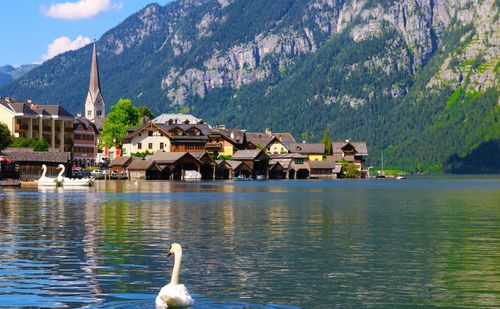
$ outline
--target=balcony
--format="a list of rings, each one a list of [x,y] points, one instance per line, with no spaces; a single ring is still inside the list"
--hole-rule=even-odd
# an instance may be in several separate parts
[[[216,143],[212,142],[213,143],[207,143],[205,146],[206,149],[215,150],[221,149],[223,146],[223,144],[219,142],[220,143]]]
[[[24,131],[28,130],[28,125],[24,124],[16,124],[15,127],[15,131]]]

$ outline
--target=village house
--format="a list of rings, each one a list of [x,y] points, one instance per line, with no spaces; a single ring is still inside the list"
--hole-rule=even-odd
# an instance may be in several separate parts
[[[227,133],[226,130],[220,129],[212,129],[208,137],[208,140],[205,146],[205,150],[212,155],[213,158],[219,158],[219,156],[226,157],[231,157],[234,153],[238,146],[238,142]]]
[[[288,154],[270,155],[271,160],[269,164],[272,166],[276,163],[280,163],[283,169],[282,171],[283,175],[282,179],[305,179],[309,178],[310,172],[309,159],[307,155],[296,153],[290,153]]]
[[[112,171],[118,174],[122,175],[126,174],[126,171],[130,163],[132,162],[132,158],[128,156],[121,156],[123,157],[118,157],[112,160],[109,165]]]
[[[363,170],[363,165],[368,154],[366,142],[345,140],[346,141],[336,141],[332,142],[332,155],[327,157],[327,160],[331,160],[337,162],[345,162],[355,164],[360,172]]]
[[[258,176],[262,176],[268,179],[269,173],[269,161],[270,159],[264,150],[256,149],[254,150],[240,150],[235,153],[231,159],[231,161],[237,161],[244,162],[247,166],[251,168],[252,171],[251,176],[256,179]]]
[[[71,151],[73,143],[73,127],[74,117],[60,105],[35,105],[29,100],[26,102],[17,102],[11,99],[0,99],[0,122],[5,123],[14,137],[21,137],[39,140],[45,140],[51,149],[66,152]]]
[[[330,179],[335,179],[340,178],[342,170],[342,164],[338,163],[334,161],[324,160],[326,161],[309,161],[310,170],[310,174],[309,178]]]
[[[186,171],[193,170],[201,173],[202,162],[201,162],[190,153],[186,152],[167,152],[159,150],[153,155],[149,157],[148,156],[148,160],[152,160],[160,167],[161,171],[160,178],[163,179],[178,180],[182,180],[184,176]]]
[[[130,156],[134,153],[141,153],[146,152],[154,153],[160,150],[167,152],[204,152],[206,144],[209,139],[210,129],[207,124],[162,124],[151,121],[142,125],[126,136],[123,140],[124,155]]]
[[[148,180],[159,179],[161,178],[161,169],[155,161],[151,160],[133,159],[131,163],[127,166],[128,179],[144,179]]]
[[[296,142],[292,135],[289,133],[273,133],[270,129],[266,128],[264,133],[256,132],[249,132],[245,133],[246,141],[246,149],[263,149],[269,154],[282,154],[289,153],[290,145],[291,144]]]
[[[98,150],[98,140],[99,132],[95,124],[86,118],[78,117],[74,119],[73,133],[74,133],[72,157],[73,165],[80,167],[92,167],[96,165],[96,161]]]

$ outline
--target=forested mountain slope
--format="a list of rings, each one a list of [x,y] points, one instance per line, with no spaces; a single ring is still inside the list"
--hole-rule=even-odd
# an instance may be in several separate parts
[[[299,139],[317,142],[326,128],[334,139],[359,139],[368,141],[370,153],[369,164],[377,164],[383,149],[386,164],[404,167],[410,170],[440,170],[480,172],[499,169],[500,118],[498,65],[500,50],[500,32],[497,0],[384,0],[380,1],[332,0],[178,0],[163,6],[151,4],[102,36],[98,42],[99,57],[103,90],[108,107],[122,97],[130,97],[136,105],[146,104],[156,113],[175,110],[189,111],[211,123],[257,130],[269,127],[276,131],[290,131]],[[74,113],[81,112],[87,90],[91,47],[87,47],[55,57],[17,81],[0,90],[0,95],[22,98],[31,97],[41,103],[61,103]]]

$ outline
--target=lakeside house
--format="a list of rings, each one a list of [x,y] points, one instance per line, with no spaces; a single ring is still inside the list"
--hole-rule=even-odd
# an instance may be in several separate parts
[[[74,135],[72,151],[72,157],[73,165],[80,167],[91,167],[95,166],[98,153],[98,143],[99,131],[96,125],[86,118],[76,117],[74,120],[73,133]]]
[[[265,151],[258,149],[252,150],[240,150],[235,153],[231,159],[233,161],[237,161],[244,162],[247,166],[251,168],[251,172],[250,176],[254,178],[261,176],[268,178],[269,176],[269,164],[270,158]]]
[[[338,162],[345,162],[353,164],[356,166],[359,172],[363,172],[363,166],[367,156],[368,156],[368,149],[366,143],[362,141],[354,141],[346,140],[344,141],[336,141],[332,142],[332,155],[327,157],[327,160]]]

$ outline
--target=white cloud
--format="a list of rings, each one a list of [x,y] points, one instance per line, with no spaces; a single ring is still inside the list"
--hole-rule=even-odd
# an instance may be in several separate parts
[[[43,61],[48,60],[61,53],[71,50],[75,50],[80,48],[90,43],[91,41],[90,39],[79,35],[76,39],[72,41],[67,36],[62,36],[56,39],[48,45],[48,49],[47,53],[42,56]]]
[[[115,3],[110,0],[80,0],[76,2],[66,2],[53,4],[49,7],[41,6],[40,8],[42,12],[45,16],[60,19],[66,19],[73,20],[90,18],[95,16],[103,12],[107,11],[111,9],[119,9],[123,7],[123,2]]]

